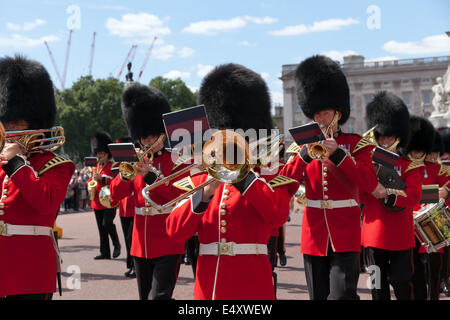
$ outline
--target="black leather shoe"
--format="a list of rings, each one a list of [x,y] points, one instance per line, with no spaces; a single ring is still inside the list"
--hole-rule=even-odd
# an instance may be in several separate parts
[[[450,297],[450,285],[446,282],[448,281],[443,280],[442,282],[441,280],[441,292],[447,296],[448,297]]]
[[[128,276],[130,278],[136,278],[136,273],[134,268],[132,268]]]
[[[124,273],[125,277],[129,277],[130,274],[132,270],[132,268],[131,268]]]
[[[285,266],[287,263],[286,255],[285,254],[281,254],[280,256],[279,254],[280,264],[281,266]]]
[[[96,260],[111,259],[109,256],[100,254],[100,255],[94,257],[95,261]]]
[[[116,258],[120,256],[121,251],[121,247],[122,246],[118,245],[116,246],[115,247],[113,253],[113,258]]]

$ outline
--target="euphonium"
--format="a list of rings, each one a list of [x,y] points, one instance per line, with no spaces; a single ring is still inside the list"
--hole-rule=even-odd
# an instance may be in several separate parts
[[[315,159],[322,161],[328,156],[329,156],[329,152],[323,145],[323,141],[319,141],[319,142],[312,143],[308,145],[307,150],[308,155],[314,160]],[[333,119],[324,132],[325,139],[333,137],[333,133],[332,129],[338,120],[338,112],[335,112]]]
[[[106,185],[102,187],[99,192],[99,201],[104,207],[109,208],[113,208],[119,205],[119,201],[115,202],[113,202],[111,197],[110,186],[108,185]]]
[[[96,192],[97,182],[95,178],[96,170],[96,168],[92,168],[92,178],[90,182],[89,180],[88,186],[88,190],[89,200],[91,200],[91,201],[95,199]]]
[[[136,163],[125,162],[121,162],[119,166],[119,171],[124,179],[131,180],[132,180],[136,177],[137,173],[136,167]],[[142,148],[143,152],[142,153],[139,157],[138,160],[140,161],[146,154],[150,153],[150,164],[153,160],[153,148],[161,143],[165,136],[166,135],[162,134],[159,137],[151,146]],[[160,174],[152,165],[151,170],[156,173],[154,174],[160,175]]]

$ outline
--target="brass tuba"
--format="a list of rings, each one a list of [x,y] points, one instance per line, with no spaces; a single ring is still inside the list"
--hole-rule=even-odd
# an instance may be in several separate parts
[[[250,144],[248,144],[244,137],[230,130],[218,130],[213,134],[211,139],[205,143],[202,149],[202,159],[201,163],[194,163],[179,171],[146,187],[142,190],[142,194],[145,200],[158,210],[162,211],[170,207],[213,182],[215,180],[230,184],[236,183],[244,179],[249,173],[252,167],[258,164],[268,163],[264,159],[256,158],[254,150],[260,146],[264,146],[271,145],[269,152],[265,153],[264,157],[270,156],[272,158],[280,152],[280,146],[274,147],[272,142],[281,141],[284,135],[272,136],[261,139]],[[213,178],[203,183],[189,191],[163,205],[156,204],[149,196],[149,191],[174,179],[193,169],[200,167],[204,168]],[[232,149],[232,159],[228,158]]]
[[[314,160],[315,159],[322,161],[327,157],[329,156],[329,152],[323,145],[323,141],[319,141],[319,142],[312,143],[307,146],[307,152],[310,157]],[[333,137],[333,134],[332,127],[337,123],[339,114],[335,112],[333,119],[324,132],[325,139]]]
[[[137,173],[136,167],[136,163],[125,162],[121,162],[119,166],[119,171],[124,179],[131,180],[132,180],[136,177]],[[138,159],[138,163],[146,154],[150,153],[150,164],[153,160],[153,148],[158,145],[164,140],[165,136],[165,134],[161,134],[159,137],[151,146],[147,147],[144,146],[141,148],[143,152],[142,153]],[[157,174],[157,176],[161,174],[160,173],[157,169],[152,166],[151,170]]]

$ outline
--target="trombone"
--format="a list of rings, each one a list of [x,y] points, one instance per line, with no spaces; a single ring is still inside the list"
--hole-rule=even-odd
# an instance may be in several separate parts
[[[212,136],[211,140],[207,141],[202,148],[202,162],[192,164],[142,189],[142,194],[145,200],[153,207],[159,211],[163,211],[213,182],[215,180],[225,183],[230,184],[236,183],[244,179],[249,173],[252,167],[257,165],[261,166],[265,166],[269,164],[271,159],[279,155],[281,148],[280,142],[285,138],[282,134],[270,136],[248,144],[244,137],[233,131],[224,129],[216,131]],[[149,195],[150,191],[200,166],[207,171],[212,178],[163,205],[159,205],[152,200]],[[257,155],[257,150],[259,146],[270,146],[270,150],[264,153],[262,157]],[[233,151],[233,158],[231,162],[227,162],[229,155],[227,152]]]
[[[323,146],[323,141],[319,141],[321,142],[316,142],[309,145],[308,144],[307,151],[308,155],[314,160],[315,159],[322,161],[328,156],[329,156],[329,152],[327,148]],[[325,139],[333,137],[333,132],[332,128],[336,123],[338,120],[338,112],[335,112],[333,119],[324,132]]]

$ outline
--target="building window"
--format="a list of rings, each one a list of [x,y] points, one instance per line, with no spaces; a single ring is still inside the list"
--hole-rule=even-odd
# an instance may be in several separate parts
[[[411,99],[411,93],[407,92],[404,92],[402,96],[403,96],[403,100],[406,105],[409,106],[410,106],[411,102],[410,99],[411,101],[410,97]]]
[[[385,87],[389,87],[390,86],[390,82],[389,81],[385,81],[384,83],[383,81],[383,86]]]
[[[424,92],[423,95],[423,101],[424,105],[429,105],[431,102],[431,94],[428,90],[427,92]]]

